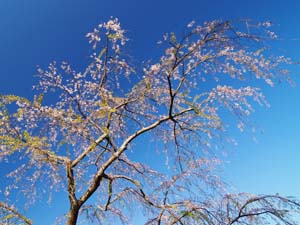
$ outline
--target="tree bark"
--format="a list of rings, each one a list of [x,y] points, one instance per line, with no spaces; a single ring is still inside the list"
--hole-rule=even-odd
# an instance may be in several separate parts
[[[70,210],[68,214],[68,218],[67,225],[76,225],[77,223],[79,212],[80,207],[77,205],[75,205],[71,204],[71,206]]]

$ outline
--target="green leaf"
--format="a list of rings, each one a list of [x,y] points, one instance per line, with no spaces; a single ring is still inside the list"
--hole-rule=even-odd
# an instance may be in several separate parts
[[[108,49],[104,48],[103,48],[98,56],[98,59],[100,59],[106,51]]]
[[[259,49],[253,54],[256,56],[260,55],[262,52],[266,50],[266,48],[264,47]]]
[[[29,141],[31,139],[30,134],[26,131],[24,131],[23,134],[24,139],[27,141]]]
[[[172,44],[176,44],[177,40],[175,33],[172,32],[170,37],[170,41]]]
[[[7,215],[2,219],[7,220],[14,218],[16,216],[13,214],[9,214]]]
[[[41,106],[42,101],[44,96],[44,94],[41,94],[37,96],[34,96],[34,104],[37,106]]]
[[[117,34],[109,34],[107,37],[110,39],[118,39],[121,37]]]

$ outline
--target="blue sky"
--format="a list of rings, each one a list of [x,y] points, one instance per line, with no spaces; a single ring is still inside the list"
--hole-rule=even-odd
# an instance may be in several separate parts
[[[67,60],[79,70],[83,68],[89,54],[89,48],[85,35],[100,22],[106,20],[111,16],[118,17],[131,40],[130,45],[130,52],[137,61],[157,57],[156,43],[165,32],[174,31],[180,32],[189,21],[195,20],[199,23],[209,20],[220,18],[224,19],[251,18],[257,20],[272,20],[275,25],[274,29],[280,35],[280,40],[276,43],[280,53],[292,57],[295,61],[300,61],[300,16],[299,12],[300,1],[294,0],[248,0],[187,0],[183,1],[175,0],[153,0],[149,1],[135,0],[51,0],[46,1],[36,0],[0,0],[0,28],[1,32],[0,41],[0,94],[12,93],[20,95],[30,96],[31,87],[35,82],[34,75],[36,71],[36,64],[45,67],[52,60]],[[296,87],[292,88],[287,84],[280,84],[271,89],[264,86],[264,91],[271,106],[269,109],[261,108],[257,109],[254,119],[255,126],[264,132],[257,132],[256,137],[258,141],[254,142],[249,135],[234,132],[239,145],[229,150],[228,164],[224,166],[224,177],[236,186],[237,190],[258,193],[279,193],[285,195],[300,196],[300,177],[299,173],[300,167],[300,100],[300,83],[299,70],[292,70],[292,77],[296,82]],[[37,214],[37,209],[30,212],[37,224],[51,224],[55,214],[45,216],[49,221],[42,220]]]

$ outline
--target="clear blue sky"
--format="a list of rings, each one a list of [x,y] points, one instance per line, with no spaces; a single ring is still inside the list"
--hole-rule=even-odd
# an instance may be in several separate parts
[[[130,47],[131,54],[137,59],[148,59],[157,56],[155,44],[165,32],[174,31],[180,32],[189,21],[194,20],[200,23],[208,20],[220,18],[224,19],[251,18],[257,20],[271,20],[276,24],[275,29],[282,39],[278,43],[279,50],[284,54],[300,61],[300,1],[294,0],[194,0],[154,0],[148,1],[136,0],[10,0],[0,0],[0,93],[14,93],[20,95],[30,96],[31,87],[35,81],[33,77],[36,71],[36,64],[45,67],[52,60],[66,60],[79,69],[83,68],[89,52],[85,34],[100,22],[106,20],[111,16],[118,17],[131,40]],[[226,159],[231,162],[224,167],[224,176],[236,186],[238,190],[256,193],[279,193],[285,195],[300,196],[300,162],[300,88],[299,70],[294,70],[292,76],[297,84],[293,89],[286,84],[276,85],[274,89],[266,88],[265,93],[272,108],[267,109],[258,109],[254,117],[257,128],[264,131],[256,135],[257,143],[252,141],[251,136],[236,133],[239,145],[229,150],[230,156]],[[42,212],[39,207],[29,212],[36,224],[46,225],[51,223],[56,215],[54,211]],[[63,208],[61,204],[57,209]]]

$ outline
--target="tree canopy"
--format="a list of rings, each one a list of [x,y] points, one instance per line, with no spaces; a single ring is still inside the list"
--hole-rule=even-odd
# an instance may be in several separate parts
[[[16,191],[27,197],[29,206],[39,197],[63,190],[69,197],[70,209],[57,223],[72,225],[89,222],[97,224],[118,223],[129,224],[131,211],[139,210],[144,216],[147,224],[264,224],[270,222],[293,225],[294,216],[300,205],[295,199],[274,195],[255,196],[247,193],[229,194],[223,181],[216,175],[215,168],[222,162],[215,154],[226,132],[226,115],[231,115],[240,130],[246,129],[255,105],[268,105],[260,89],[251,85],[254,79],[262,80],[272,87],[277,80],[289,80],[288,65],[292,63],[289,58],[279,55],[268,44],[277,36],[270,30],[271,22],[255,23],[249,20],[226,21],[216,20],[197,26],[194,21],[188,24],[182,36],[172,33],[165,34],[162,41],[158,43],[163,51],[162,56],[148,61],[141,66],[133,64],[126,47],[128,39],[117,18],[112,18],[86,35],[92,47],[88,65],[82,72],[76,72],[68,62],[51,62],[46,69],[38,68],[38,83],[34,88],[36,93],[32,99],[14,95],[0,95],[0,163],[10,163],[16,168],[7,175],[5,194],[7,203],[0,203],[3,223],[13,224],[17,220],[23,220],[25,224],[32,224],[10,204]],[[159,166],[143,157],[146,146],[159,162],[166,162]]]

